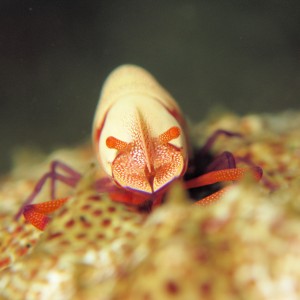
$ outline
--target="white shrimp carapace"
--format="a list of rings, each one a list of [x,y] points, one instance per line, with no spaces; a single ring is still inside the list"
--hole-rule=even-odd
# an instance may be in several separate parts
[[[184,121],[180,109],[172,97],[155,79],[152,75],[142,68],[134,65],[123,65],[114,70],[105,81],[100,97],[95,116],[93,128],[93,140],[98,159],[104,170],[121,188],[152,194],[162,189],[175,179],[183,175],[187,167],[187,143],[184,130]]]

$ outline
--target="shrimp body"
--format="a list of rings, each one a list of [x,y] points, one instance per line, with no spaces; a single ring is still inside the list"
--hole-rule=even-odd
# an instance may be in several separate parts
[[[180,109],[170,94],[145,70],[139,67],[131,65],[124,65],[114,70],[104,83],[94,120],[93,131],[93,141],[96,154],[101,165],[108,176],[112,177],[116,184],[123,188],[151,194],[156,192],[163,188],[175,179],[182,176],[185,172],[187,167],[187,143],[184,132],[184,122]]]

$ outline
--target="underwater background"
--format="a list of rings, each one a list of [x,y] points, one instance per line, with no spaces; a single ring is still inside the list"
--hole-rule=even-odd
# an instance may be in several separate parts
[[[298,110],[300,106],[300,2],[287,0],[231,1],[82,1],[9,1],[1,0],[0,5],[0,160],[0,174],[11,168],[13,151],[17,148],[35,146],[44,151],[49,151],[59,146],[72,146],[89,138],[94,113],[103,81],[110,71],[120,64],[129,63],[140,65],[150,71],[166,89],[170,91],[190,119],[198,122],[211,111],[219,107],[240,114],[268,112],[274,113],[286,110]]]

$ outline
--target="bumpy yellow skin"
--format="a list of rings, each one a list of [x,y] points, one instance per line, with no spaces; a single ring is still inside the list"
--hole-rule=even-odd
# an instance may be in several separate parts
[[[235,299],[266,300],[298,299],[300,292],[300,262],[299,258],[300,240],[299,230],[300,226],[300,112],[266,116],[252,115],[241,118],[234,115],[225,115],[194,126],[195,134],[199,136],[199,143],[218,128],[234,131],[237,127],[246,138],[238,139],[223,138],[216,143],[213,150],[216,155],[224,151],[224,146],[235,155],[251,157],[264,168],[264,177],[261,184],[248,180],[235,185],[218,204],[205,207],[191,206],[183,189],[178,186],[171,188],[166,203],[147,216],[131,211],[126,207],[96,194],[91,187],[95,177],[85,176],[71,199],[56,214],[43,233],[21,219],[15,221],[13,217],[33,188],[37,179],[48,170],[49,160],[60,159],[80,170],[88,169],[90,160],[94,159],[91,149],[85,146],[67,150],[57,150],[48,157],[43,164],[30,163],[22,158],[18,160],[13,171],[1,180],[0,195],[0,299],[18,299],[43,300],[62,299],[66,300],[133,299],[214,299],[231,300]],[[40,195],[39,201],[48,201],[48,191]],[[278,188],[272,191],[264,185],[268,181]],[[61,194],[65,196],[67,191],[61,189]]]

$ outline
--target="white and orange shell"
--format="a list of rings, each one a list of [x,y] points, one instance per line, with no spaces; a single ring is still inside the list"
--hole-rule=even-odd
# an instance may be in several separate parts
[[[156,81],[152,75],[142,68],[134,65],[123,65],[114,70],[105,81],[100,97],[99,103],[96,111],[93,128],[93,140],[98,159],[106,173],[120,186],[124,188],[150,194],[159,191],[175,179],[182,176],[186,170],[187,164],[187,143],[184,132],[184,122],[180,109],[170,94]]]

